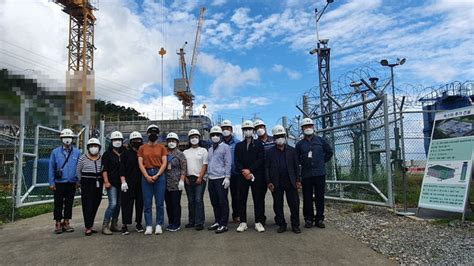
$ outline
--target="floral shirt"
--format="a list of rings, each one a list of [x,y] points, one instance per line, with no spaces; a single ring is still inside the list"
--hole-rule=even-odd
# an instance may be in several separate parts
[[[178,190],[178,184],[180,179],[182,175],[186,175],[187,166],[186,159],[184,155],[181,151],[177,149],[172,149],[174,150],[169,150],[168,155],[168,164],[166,174],[167,182],[166,187],[168,191],[174,191]]]

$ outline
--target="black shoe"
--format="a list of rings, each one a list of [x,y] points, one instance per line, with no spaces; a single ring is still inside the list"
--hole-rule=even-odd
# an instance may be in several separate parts
[[[300,230],[299,226],[293,226],[292,229],[293,232],[297,234],[301,233],[301,228]]]
[[[204,226],[201,224],[197,225],[196,225],[195,229],[198,231],[200,231],[204,229]]]
[[[216,229],[215,233],[218,234],[223,233],[228,231],[228,227],[226,226],[220,226]]]
[[[325,225],[323,221],[321,219],[320,221],[316,221],[315,224],[316,227],[321,228],[325,228]]]
[[[99,232],[93,229],[91,229],[92,234],[97,234]]]
[[[128,235],[129,233],[127,226],[122,226],[121,230],[121,234],[124,235]]]
[[[193,224],[189,224],[191,223],[187,224],[186,223],[185,228],[193,228],[196,226]]]
[[[214,230],[217,230],[219,228],[219,224],[217,223],[215,223],[209,227],[208,226],[208,230],[212,230],[210,231]]]
[[[312,228],[313,226],[313,225],[312,221],[308,220],[304,222],[306,223],[305,224],[304,227],[307,228]]]
[[[144,232],[144,228],[143,227],[141,224],[142,223],[137,223],[135,227],[137,232],[140,233]]]
[[[277,228],[277,233],[282,233],[286,231],[287,230],[287,226],[285,223],[284,225],[280,225],[278,229]]]

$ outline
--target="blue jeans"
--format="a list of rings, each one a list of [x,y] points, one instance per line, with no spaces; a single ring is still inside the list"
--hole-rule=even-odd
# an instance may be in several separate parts
[[[203,180],[201,184],[196,184],[196,177],[188,176],[188,181],[189,179],[190,184],[185,184],[185,187],[188,200],[189,224],[198,225],[204,225],[205,219],[203,197],[206,186],[206,182]]]
[[[152,201],[154,196],[156,208],[156,224],[162,226],[164,223],[164,198],[166,187],[166,176],[164,173],[153,183],[149,183],[143,175],[142,180],[142,187],[144,208],[144,212],[145,222],[146,226],[152,226],[153,222],[152,215]],[[159,170],[155,168],[147,169],[148,175],[152,176],[157,174]]]
[[[120,195],[119,190],[116,186],[115,188],[113,185],[108,189],[107,188],[108,202],[108,206],[105,212],[103,222],[106,223],[110,222],[110,220],[117,221],[120,211]]]

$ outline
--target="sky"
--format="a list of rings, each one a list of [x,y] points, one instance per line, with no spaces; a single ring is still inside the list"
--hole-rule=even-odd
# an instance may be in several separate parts
[[[173,94],[173,80],[180,76],[177,51],[187,40],[186,61],[190,63],[199,10],[203,5],[207,8],[192,88],[195,97],[194,114],[207,114],[214,120],[229,119],[238,125],[244,119],[262,118],[269,127],[281,122],[281,116],[295,117],[300,112],[295,108],[304,93],[318,84],[317,57],[308,53],[316,46],[316,27],[314,9],[323,7],[326,1],[288,0],[201,0],[197,1],[171,0],[96,0],[95,59],[96,97],[122,105],[133,107],[152,119],[176,117],[182,109],[181,104]],[[331,50],[331,75],[335,92],[347,82],[347,74],[364,68],[380,78],[387,77],[389,71],[378,63],[383,57],[393,62],[398,58],[407,58],[406,64],[395,69],[397,87],[410,85],[435,86],[454,81],[464,81],[474,78],[474,1],[464,0],[334,0],[320,21],[320,39],[328,39]],[[0,68],[8,68],[26,75],[40,73],[56,80],[52,86],[63,87],[67,65],[68,16],[52,0],[0,0]],[[163,60],[163,85],[161,81],[161,59],[158,52],[162,46],[168,51]]]

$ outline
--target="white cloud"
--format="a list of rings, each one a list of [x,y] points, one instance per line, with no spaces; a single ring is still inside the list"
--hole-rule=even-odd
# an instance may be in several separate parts
[[[279,73],[283,71],[284,69],[285,68],[281,65],[279,64],[274,64],[272,68],[272,71]]]
[[[291,80],[297,80],[301,78],[302,76],[303,75],[299,72],[298,71],[287,68],[279,64],[274,64],[271,70],[277,73],[281,73],[281,72],[285,71],[288,76]]]
[[[225,0],[215,0],[210,4],[213,6],[220,6],[224,5],[227,1]]]
[[[231,18],[231,21],[236,24],[239,28],[245,28],[249,26],[249,24],[254,20],[247,15],[249,14],[250,10],[249,8],[237,8]]]

